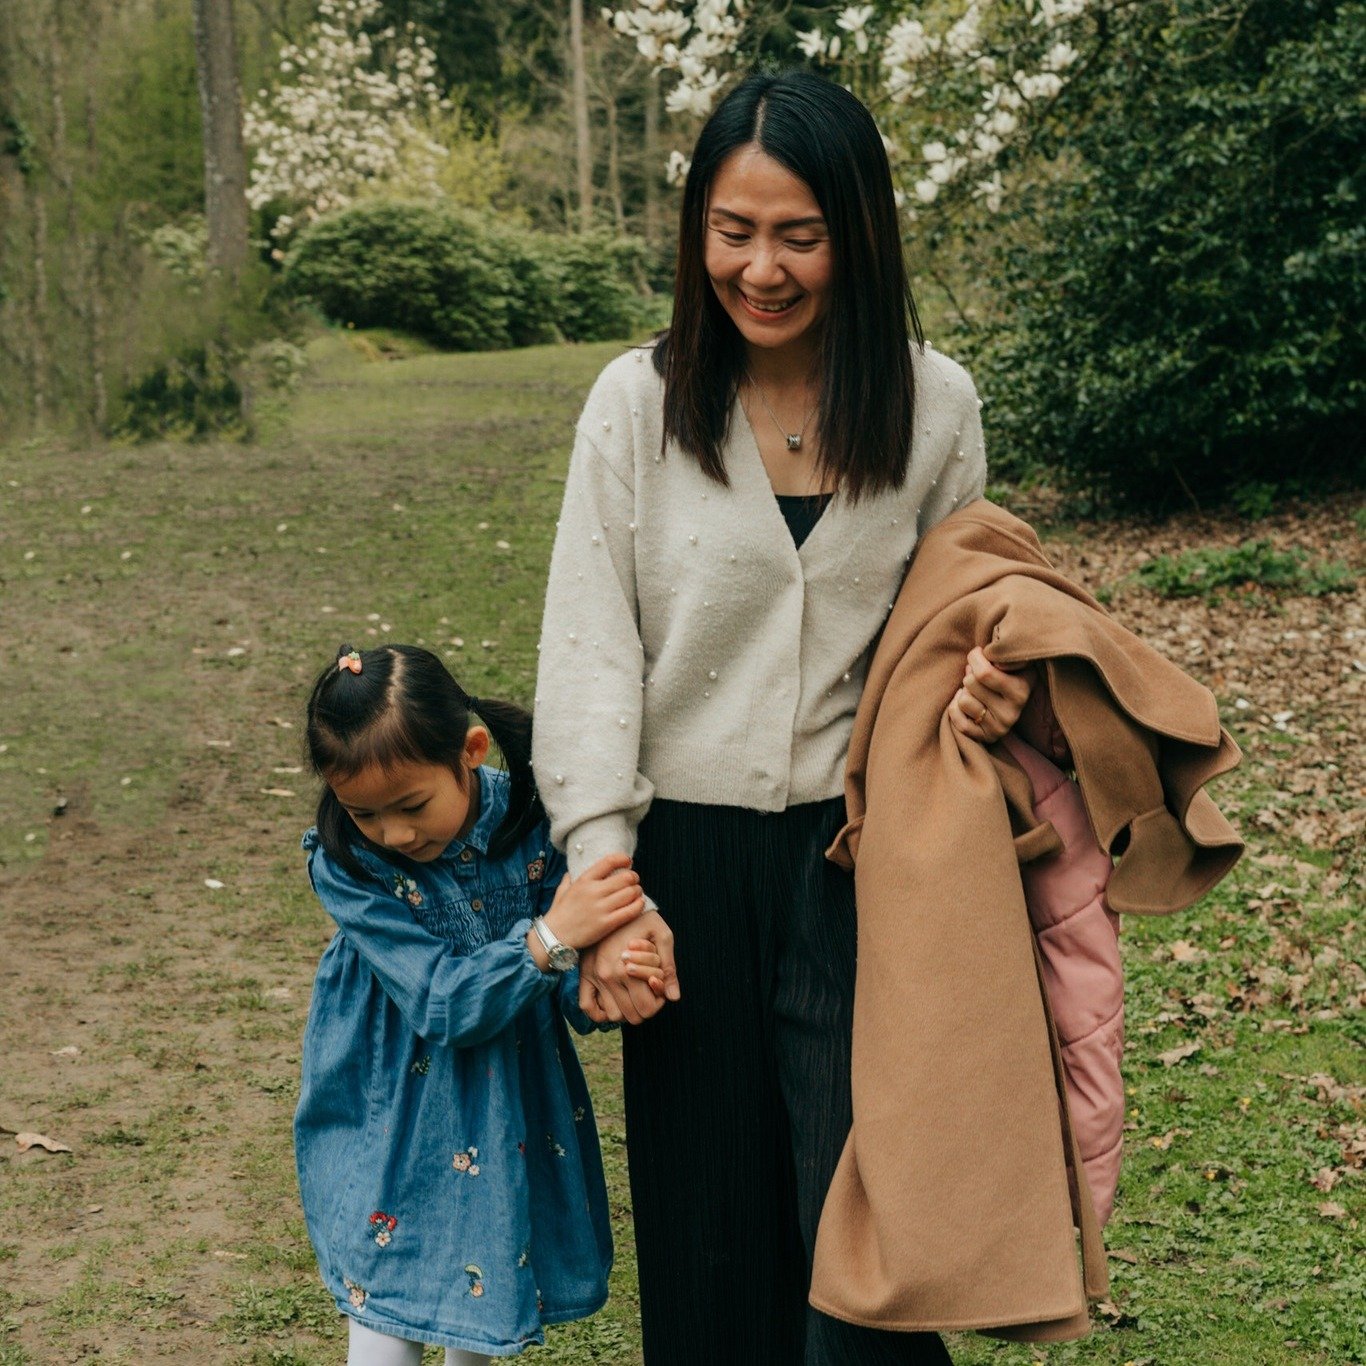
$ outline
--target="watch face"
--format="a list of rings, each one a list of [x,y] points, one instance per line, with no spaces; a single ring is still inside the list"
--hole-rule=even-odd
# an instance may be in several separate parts
[[[577,950],[561,943],[548,951],[548,956],[551,967],[557,971],[567,971],[577,965],[579,956]]]

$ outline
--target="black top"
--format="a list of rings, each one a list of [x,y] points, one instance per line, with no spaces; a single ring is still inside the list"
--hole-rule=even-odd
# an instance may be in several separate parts
[[[813,495],[775,495],[781,512],[787,523],[796,548],[800,548],[816,525],[833,495],[826,493]]]

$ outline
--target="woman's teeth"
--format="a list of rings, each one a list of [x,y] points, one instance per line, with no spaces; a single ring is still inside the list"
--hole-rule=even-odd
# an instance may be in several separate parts
[[[749,305],[759,311],[771,313],[780,313],[789,309],[798,301],[794,299],[776,303],[769,303],[756,300],[747,295],[741,295]]]

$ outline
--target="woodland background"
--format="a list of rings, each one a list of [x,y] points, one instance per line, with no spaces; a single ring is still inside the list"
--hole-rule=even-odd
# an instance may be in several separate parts
[[[2,0],[0,36],[0,1366],[159,1360],[318,1366],[342,1357],[339,1318],[321,1288],[298,1208],[289,1131],[312,970],[332,928],[308,890],[296,844],[315,800],[298,739],[306,683],[341,641],[415,640],[437,648],[470,691],[530,701],[545,571],[575,417],[595,373],[624,345],[668,323],[679,175],[696,129],[721,91],[749,65],[805,63],[851,85],[872,106],[889,146],[925,334],[970,365],[983,400],[994,497],[1032,520],[1054,562],[1212,690],[1246,760],[1215,792],[1250,844],[1235,875],[1187,917],[1126,924],[1128,1135],[1121,1197],[1107,1234],[1113,1288],[1087,1341],[1038,1351],[962,1336],[951,1347],[961,1366],[1090,1363],[1112,1366],[1332,1366],[1366,1360],[1366,1072],[1363,1062],[1366,617],[1364,186],[1366,5],[1352,0],[896,0],[860,5],[648,0],[604,13],[575,0]],[[616,1041],[606,1036],[584,1046],[609,1173],[618,1258],[608,1309],[552,1336],[539,1359],[627,1366],[640,1360]]]

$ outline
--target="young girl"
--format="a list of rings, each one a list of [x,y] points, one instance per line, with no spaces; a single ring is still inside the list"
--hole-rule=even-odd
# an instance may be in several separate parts
[[[594,1027],[578,1008],[577,951],[632,922],[645,907],[627,857],[603,857],[571,882],[552,844],[529,764],[531,717],[512,704],[469,697],[430,651],[388,644],[362,653],[348,647],[319,675],[308,704],[307,735],[312,766],[325,782],[314,828],[304,836],[313,888],[338,927],[317,972],[304,1044],[295,1140],[303,1207],[324,1280],[350,1322],[349,1366],[419,1366],[423,1343],[445,1345],[447,1366],[475,1366],[543,1341],[543,1325],[586,1317],[604,1304],[612,1252],[603,1173],[589,1094],[562,1017],[584,1033]],[[661,963],[646,940],[627,949],[633,973],[656,979]],[[484,766],[492,738],[502,749],[508,773]]]

